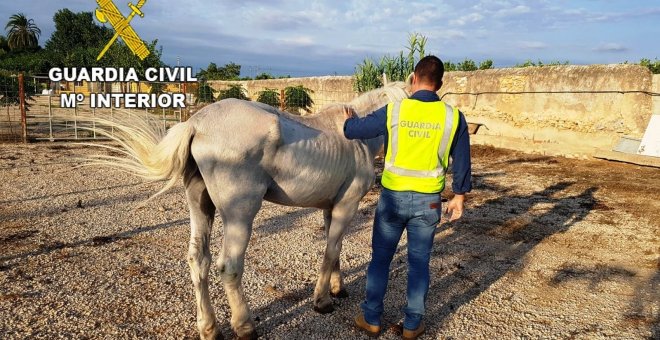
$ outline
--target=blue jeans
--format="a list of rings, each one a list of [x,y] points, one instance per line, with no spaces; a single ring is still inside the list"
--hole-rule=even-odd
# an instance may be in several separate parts
[[[440,218],[441,210],[441,198],[440,193],[426,194],[409,191],[399,192],[383,188],[378,204],[375,217],[372,238],[372,258],[367,271],[366,298],[361,305],[365,319],[369,324],[380,325],[380,318],[383,312],[383,300],[386,292],[391,262],[404,229],[407,231],[408,245],[407,305],[404,310],[405,315],[404,324],[405,329],[416,329],[419,325],[425,310],[425,303],[430,283],[429,265],[435,230]]]

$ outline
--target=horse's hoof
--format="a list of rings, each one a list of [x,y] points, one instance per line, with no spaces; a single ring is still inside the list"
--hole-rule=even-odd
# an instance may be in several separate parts
[[[333,312],[334,310],[334,308],[332,304],[329,304],[321,307],[315,306],[313,308],[317,313],[324,314],[328,314]]]
[[[258,333],[255,331],[254,331],[250,333],[242,336],[237,337],[238,340],[255,340],[259,338]]]
[[[215,323],[214,325],[205,329],[201,330],[200,331],[200,338],[204,340],[224,340],[224,338],[221,332]]]
[[[331,296],[341,299],[350,297],[346,289],[342,288],[339,292],[335,293],[332,293],[331,291]]]

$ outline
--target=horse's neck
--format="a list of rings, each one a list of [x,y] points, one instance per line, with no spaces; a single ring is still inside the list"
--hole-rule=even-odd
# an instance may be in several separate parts
[[[313,128],[326,132],[338,133],[343,135],[343,127],[345,118],[342,112],[334,110],[332,111],[324,111],[310,115],[306,116],[294,116],[296,121]]]

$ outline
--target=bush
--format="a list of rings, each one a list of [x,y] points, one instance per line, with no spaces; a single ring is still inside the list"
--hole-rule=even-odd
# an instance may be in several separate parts
[[[480,62],[479,67],[480,70],[492,69],[493,67],[493,61],[489,59]]]
[[[276,108],[279,108],[280,104],[280,102],[279,93],[274,89],[266,89],[263,91],[259,92],[259,94],[257,100],[259,102],[267,104]]]
[[[196,99],[196,103],[211,103],[215,101],[214,94],[216,92],[208,83],[204,82],[200,83],[196,90],[195,95]]]
[[[517,64],[513,67],[537,67],[550,66],[569,65],[569,61],[562,62],[558,61],[551,61],[547,63],[542,62],[544,61],[538,60],[536,63],[531,60],[528,59],[528,60],[521,64]]]
[[[306,88],[302,85],[297,86],[290,86],[285,88],[285,110],[292,113],[299,114],[301,109],[302,110],[309,113],[314,103],[309,93],[314,93],[311,89]]]
[[[224,90],[219,91],[218,100],[232,98],[244,100],[251,100],[248,96],[246,91],[241,84],[230,84],[228,88]]]
[[[478,69],[475,62],[473,60],[465,58],[464,61],[458,63],[457,66],[458,70],[461,71],[474,71]]]
[[[653,62],[649,59],[641,59],[640,61],[640,65],[649,68],[650,71],[654,74],[660,74],[660,61],[656,58]]]

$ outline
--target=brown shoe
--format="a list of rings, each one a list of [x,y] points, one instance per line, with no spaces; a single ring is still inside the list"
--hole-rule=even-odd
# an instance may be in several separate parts
[[[361,330],[365,331],[369,337],[376,337],[379,335],[380,331],[380,326],[374,325],[367,323],[363,315],[361,314],[355,318],[355,326]]]
[[[405,340],[415,340],[425,332],[425,325],[423,321],[422,321],[419,326],[415,329],[414,330],[410,330],[403,328],[402,337]]]

